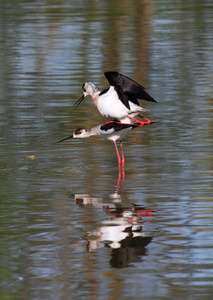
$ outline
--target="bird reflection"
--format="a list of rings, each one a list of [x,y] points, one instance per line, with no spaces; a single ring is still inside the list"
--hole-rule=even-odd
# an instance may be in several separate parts
[[[106,197],[93,197],[87,194],[78,194],[74,195],[77,205],[86,207],[90,206],[103,210],[107,215],[109,217],[102,221],[100,226],[95,230],[87,232],[87,248],[89,252],[94,251],[103,247],[108,247],[112,249],[111,253],[110,266],[118,268],[128,267],[130,264],[141,260],[141,257],[147,254],[146,248],[153,238],[144,232],[143,231],[143,226],[148,222],[152,220],[152,210],[143,207],[139,205],[131,204],[128,200],[127,196],[123,193],[119,194],[117,186],[115,193],[112,194]]]

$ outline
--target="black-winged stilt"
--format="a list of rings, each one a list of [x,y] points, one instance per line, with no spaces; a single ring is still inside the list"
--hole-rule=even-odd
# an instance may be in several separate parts
[[[144,112],[148,111],[148,110],[139,106],[138,99],[141,99],[152,102],[156,102],[145,90],[142,86],[133,80],[117,72],[105,72],[104,74],[109,82],[110,86],[109,88],[104,90],[101,92],[96,85],[92,82],[85,82],[82,87],[83,91],[84,91],[82,96],[74,105],[76,108],[88,94],[92,97],[94,103],[101,114],[107,117],[111,117],[124,123],[140,122],[133,117],[138,116],[140,112]]]
[[[124,167],[125,161],[122,144],[122,140],[128,133],[131,129],[138,127],[142,127],[142,126],[150,124],[152,122],[148,119],[146,118],[142,118],[146,121],[141,122],[141,121],[136,122],[138,123],[122,123],[118,121],[109,121],[105,123],[91,128],[92,129],[88,129],[80,128],[75,130],[72,135],[57,142],[58,143],[59,143],[68,139],[73,138],[87,138],[91,136],[99,136],[103,138],[104,139],[113,141],[114,143],[118,159],[118,165],[119,169],[122,163],[122,167]],[[121,153],[121,157],[120,158],[119,152],[116,141],[119,140],[120,142]]]

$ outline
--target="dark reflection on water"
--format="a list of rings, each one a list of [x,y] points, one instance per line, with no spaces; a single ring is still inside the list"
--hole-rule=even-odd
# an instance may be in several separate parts
[[[213,272],[212,251],[212,193],[212,182],[213,158],[212,153],[213,125],[211,116],[213,103],[212,80],[212,42],[213,38],[212,1],[125,1],[3,1],[0,4],[0,164],[0,207],[1,299],[59,299],[82,298],[106,299],[139,298],[190,299],[211,297]],[[94,138],[67,142],[59,146],[55,142],[79,127],[89,128],[105,122],[88,98],[76,111],[72,106],[82,94],[82,82],[92,79],[101,88],[107,87],[103,73],[107,70],[117,70],[141,83],[159,104],[142,103],[150,112],[147,116],[157,123],[150,127],[137,129],[125,139],[126,175],[124,180],[118,180],[117,159],[112,143]]]
[[[140,261],[142,256],[146,255],[146,246],[150,243],[152,239],[147,232],[143,232],[142,228],[146,222],[150,222],[152,220],[153,212],[151,209],[147,209],[129,202],[126,195],[123,192],[119,193],[120,178],[119,177],[115,193],[103,198],[97,197],[92,197],[86,194],[74,195],[75,201],[79,206],[88,207],[94,207],[105,211],[108,218],[104,219],[99,227],[92,231],[87,232],[88,239],[87,248],[89,252],[94,251],[103,247],[106,246],[112,249],[110,263],[111,266],[117,268],[129,267],[131,263]]]

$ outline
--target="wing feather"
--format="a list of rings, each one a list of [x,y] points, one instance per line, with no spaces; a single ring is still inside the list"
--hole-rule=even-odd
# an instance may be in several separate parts
[[[104,73],[106,77],[110,84],[110,85],[114,86],[116,90],[121,96],[125,98],[125,103],[124,103],[127,107],[126,103],[129,100],[137,104],[136,102],[137,98],[145,100],[151,102],[156,102],[145,90],[145,88],[133,80],[126,76],[117,72],[111,71]],[[130,100],[134,98],[134,101]],[[119,99],[123,102],[120,98]],[[122,94],[123,91],[123,96]]]
[[[105,123],[99,128],[103,131],[107,132],[107,131],[111,133],[117,131],[121,131],[123,129],[130,128],[134,127],[134,125],[130,123],[131,124],[127,124],[115,121],[109,121]]]

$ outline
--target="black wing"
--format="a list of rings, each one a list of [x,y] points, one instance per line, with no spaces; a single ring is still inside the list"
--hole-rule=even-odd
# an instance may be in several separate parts
[[[103,131],[107,131],[106,132],[111,129],[114,129],[114,131],[119,131],[123,129],[128,128],[137,127],[132,124],[129,124],[123,123],[116,121],[109,121],[105,123],[99,128]]]
[[[106,132],[111,129],[114,129],[114,131],[119,131],[127,128],[131,128],[142,127],[140,124],[134,123],[122,123],[118,121],[109,121],[101,125],[100,129],[103,131],[107,131]],[[145,124],[142,126],[152,124],[156,122],[152,122],[148,124]]]
[[[110,85],[114,86],[120,97],[118,98],[129,108],[125,103],[129,101],[128,100],[132,101],[134,103],[139,104],[136,98],[145,100],[151,102],[156,102],[145,90],[145,88],[133,80],[117,72],[104,72],[105,75],[110,84]],[[125,99],[122,101],[123,100],[119,98],[121,97]]]
[[[103,131],[107,131],[106,132],[111,129],[114,129],[114,131],[119,131],[127,128],[131,128],[142,127],[140,124],[132,123],[122,123],[118,121],[109,121],[101,125],[100,129]],[[149,125],[157,122],[152,122],[148,124],[144,124],[143,126],[145,125]]]

